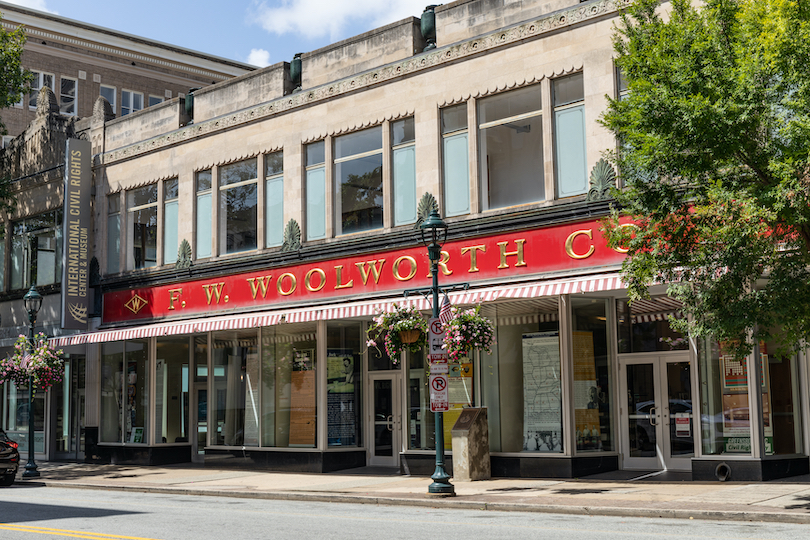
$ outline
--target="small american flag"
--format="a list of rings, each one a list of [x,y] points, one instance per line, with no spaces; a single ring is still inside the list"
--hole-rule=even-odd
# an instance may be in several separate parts
[[[447,294],[445,294],[440,307],[439,314],[439,318],[442,324],[446,324],[450,321],[451,317],[451,305]]]

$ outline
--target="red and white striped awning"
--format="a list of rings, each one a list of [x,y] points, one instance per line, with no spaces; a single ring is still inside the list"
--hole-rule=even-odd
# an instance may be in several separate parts
[[[221,330],[232,330],[274,325],[279,323],[283,316],[283,312],[262,312],[264,313],[232,315],[200,319],[161,323],[128,328],[112,329],[95,332],[58,337],[51,340],[55,345],[60,347],[65,346],[153,337],[190,334]]]
[[[51,339],[58,346],[65,346],[161,336],[180,335],[222,330],[232,330],[277,325],[284,319],[288,323],[292,323],[360,317],[369,317],[392,309],[395,303],[402,306],[412,306],[420,310],[429,310],[432,306],[427,298],[419,296],[405,297],[349,302],[269,312],[241,314],[155,324],[64,336]],[[536,298],[540,297],[614,290],[626,287],[618,273],[611,273],[508,285],[501,285],[449,293],[452,305],[463,306],[504,300]]]

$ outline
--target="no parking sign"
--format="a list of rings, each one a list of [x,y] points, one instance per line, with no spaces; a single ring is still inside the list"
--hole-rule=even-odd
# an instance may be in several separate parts
[[[430,387],[430,406],[431,412],[444,412],[449,410],[448,373],[449,370],[447,354],[443,344],[444,332],[441,321],[437,318],[431,318],[429,321],[429,332],[428,355],[430,367],[429,385]]]

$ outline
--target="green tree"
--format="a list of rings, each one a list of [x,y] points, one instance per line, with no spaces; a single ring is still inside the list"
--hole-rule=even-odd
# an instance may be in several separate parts
[[[21,66],[21,59],[26,38],[22,26],[10,32],[0,25],[0,109],[5,109],[20,101],[24,93],[29,89],[30,73]],[[7,133],[6,128],[0,117],[0,136]],[[2,19],[2,14],[0,14],[0,22]]]
[[[669,293],[681,301],[693,320],[674,323],[684,332],[737,344],[736,355],[746,354],[758,339],[773,339],[786,346],[810,335],[810,23],[810,2],[799,0],[708,0],[698,9],[686,0],[660,4],[655,0],[634,0],[616,28],[614,43],[618,64],[630,91],[623,99],[610,100],[601,122],[621,141],[613,157],[625,186],[615,193],[620,207],[605,224],[611,245],[630,248],[623,269],[632,298],[643,297],[652,282],[668,283]],[[618,227],[621,216],[630,216],[638,227]]]

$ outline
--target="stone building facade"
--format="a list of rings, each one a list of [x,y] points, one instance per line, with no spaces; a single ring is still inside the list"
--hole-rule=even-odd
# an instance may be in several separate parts
[[[697,480],[732,471],[735,479],[760,479],[807,472],[807,359],[803,352],[790,357],[768,356],[768,343],[738,365],[713,342],[701,343],[673,332],[667,320],[681,315],[678,304],[656,286],[649,301],[629,304],[619,271],[625,253],[607,247],[598,221],[610,211],[609,187],[618,185],[616,174],[602,156],[617,143],[598,121],[607,96],[620,97],[624,89],[612,59],[611,37],[623,0],[537,1],[459,0],[323,49],[196,91],[191,109],[177,99],[128,117],[111,119],[103,99],[92,116],[73,123],[70,135],[90,141],[93,154],[93,250],[98,270],[90,279],[97,302],[90,328],[77,334],[58,329],[60,283],[50,281],[40,322],[67,354],[72,378],[42,401],[41,454],[50,458],[142,463],[197,461],[282,470],[328,471],[368,465],[392,466],[411,474],[432,473],[435,447],[425,354],[409,353],[395,360],[365,344],[371,316],[398,303],[430,312],[429,300],[408,292],[430,284],[427,255],[414,224],[433,196],[449,229],[438,278],[454,306],[480,308],[496,327],[497,343],[491,353],[476,351],[450,367],[446,446],[455,417],[466,407],[486,407],[492,475],[568,477],[621,469],[690,471]],[[4,225],[59,247],[58,226],[50,234],[26,220],[61,210],[60,184],[41,176],[19,182],[19,209]],[[17,246],[6,233],[4,285],[0,313],[10,339],[22,323],[21,295],[37,278],[23,276],[24,255],[49,260],[49,251]],[[6,388],[4,427],[11,430],[21,396]],[[749,365],[765,365],[763,384],[749,384]],[[57,114],[45,106],[38,123]]]

